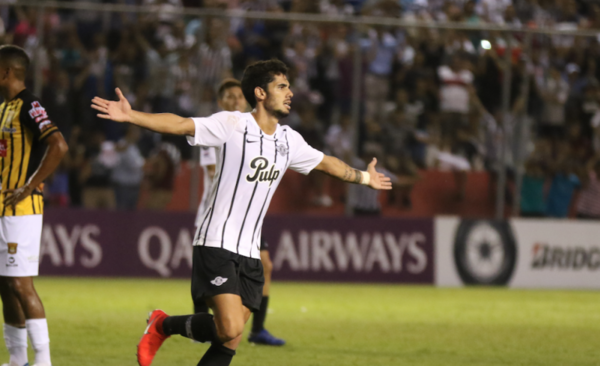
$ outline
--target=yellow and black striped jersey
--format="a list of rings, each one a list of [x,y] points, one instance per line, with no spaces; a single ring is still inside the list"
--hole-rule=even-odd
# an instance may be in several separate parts
[[[12,100],[3,102],[0,106],[0,175],[2,191],[19,188],[25,185],[28,180],[38,168],[45,153],[46,147],[43,140],[59,129],[52,123],[40,102],[32,93],[25,89]],[[38,187],[31,196],[26,198],[13,207],[3,205],[5,195],[1,195],[0,204],[0,216],[19,216],[43,213],[43,204],[42,187]]]

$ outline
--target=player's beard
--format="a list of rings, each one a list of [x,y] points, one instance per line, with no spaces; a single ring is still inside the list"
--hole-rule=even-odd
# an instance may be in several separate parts
[[[284,118],[288,116],[290,112],[286,109],[278,109],[274,108],[267,104],[267,111],[272,115],[278,119],[280,119]]]

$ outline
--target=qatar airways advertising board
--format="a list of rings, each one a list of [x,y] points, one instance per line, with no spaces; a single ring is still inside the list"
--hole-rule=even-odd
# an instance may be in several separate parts
[[[519,219],[504,221],[480,220],[463,220],[454,217],[436,218],[435,224],[436,240],[436,285],[443,286],[483,285],[498,285],[521,288],[600,289],[600,226],[597,222],[581,220]]]
[[[301,216],[267,217],[263,227],[263,234],[268,243],[274,270],[274,280],[356,282],[413,283],[433,284],[433,219],[371,219],[321,218]],[[193,213],[95,211],[64,209],[48,209],[45,214],[42,235],[40,275],[42,275],[189,278],[192,266]]]

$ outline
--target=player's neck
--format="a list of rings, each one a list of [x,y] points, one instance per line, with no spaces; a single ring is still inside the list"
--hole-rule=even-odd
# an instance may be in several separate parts
[[[13,99],[20,93],[25,89],[26,89],[24,83],[18,82],[13,82],[6,87],[1,89],[0,92],[5,101],[10,101]]]
[[[258,125],[265,134],[269,135],[273,135],[276,131],[279,120],[278,118],[269,113],[263,108],[257,105],[257,106],[251,113]]]

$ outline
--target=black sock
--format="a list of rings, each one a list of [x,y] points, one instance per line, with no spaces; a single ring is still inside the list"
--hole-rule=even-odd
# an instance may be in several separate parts
[[[267,313],[268,306],[269,296],[263,296],[261,302],[260,309],[254,312],[253,317],[252,329],[252,333],[257,333],[263,330],[266,317]]]
[[[169,335],[178,334],[185,337],[193,339],[200,342],[206,342],[208,341],[220,344],[216,331],[216,326],[213,319],[213,315],[204,313],[182,316],[168,316],[163,322],[162,326],[164,334]]]
[[[197,365],[198,366],[229,366],[231,362],[233,357],[236,353],[235,351],[228,348],[222,345],[212,344]]]

